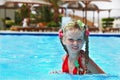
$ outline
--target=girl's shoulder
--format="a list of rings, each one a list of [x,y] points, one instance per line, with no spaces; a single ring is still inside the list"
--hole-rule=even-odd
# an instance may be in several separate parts
[[[65,54],[64,56],[63,54],[62,60],[64,61],[68,55],[69,54]]]

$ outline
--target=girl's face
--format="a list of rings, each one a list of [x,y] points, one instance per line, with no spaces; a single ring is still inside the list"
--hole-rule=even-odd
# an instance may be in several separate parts
[[[82,32],[79,30],[69,30],[71,31],[67,31],[65,35],[63,40],[63,44],[66,45],[67,49],[69,53],[78,53],[81,49],[82,48],[84,43],[84,39],[83,34],[84,36],[83,32]]]

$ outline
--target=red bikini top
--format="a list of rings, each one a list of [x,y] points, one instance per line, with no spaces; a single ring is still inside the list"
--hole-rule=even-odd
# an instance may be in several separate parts
[[[82,58],[84,57],[85,58],[83,54],[84,52],[82,49],[80,52],[81,54],[79,58],[78,59],[79,68],[80,70],[80,68],[84,70],[82,71],[79,70],[79,75],[80,74],[84,74],[85,71],[84,66],[82,63]],[[65,59],[62,65],[62,72],[69,73],[68,63],[68,59],[69,55],[66,55]],[[73,74],[77,74],[77,68],[76,66],[73,70]]]

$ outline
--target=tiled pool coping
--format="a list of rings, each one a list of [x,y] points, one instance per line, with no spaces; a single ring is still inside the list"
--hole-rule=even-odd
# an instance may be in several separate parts
[[[0,31],[0,35],[48,35],[55,36],[56,35],[57,37],[58,33],[59,32],[17,32],[5,31]]]
[[[59,32],[20,32],[6,31],[0,31],[0,35],[48,35],[55,36],[56,35],[57,37],[58,33]],[[120,37],[120,33],[90,33],[90,36],[99,36],[97,37],[102,36],[108,37],[111,36]]]

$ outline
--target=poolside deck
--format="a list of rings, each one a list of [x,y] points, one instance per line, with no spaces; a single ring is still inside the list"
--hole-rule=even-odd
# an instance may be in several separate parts
[[[52,32],[60,30],[59,29],[59,27],[20,27],[14,26],[9,29],[12,31],[18,31],[18,32],[22,31],[35,32]]]

